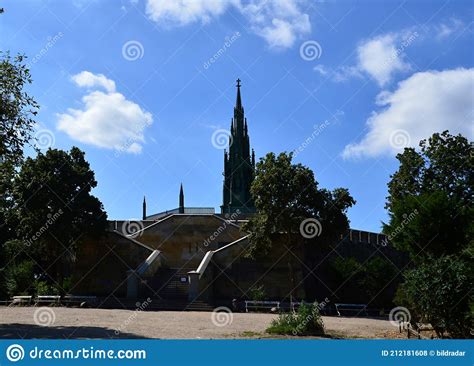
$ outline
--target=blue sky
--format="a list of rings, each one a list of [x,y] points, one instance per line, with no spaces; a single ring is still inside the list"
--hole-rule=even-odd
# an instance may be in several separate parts
[[[187,206],[218,207],[221,203],[223,151],[212,137],[229,128],[235,100],[235,79],[242,79],[242,96],[250,131],[251,143],[259,158],[268,152],[297,151],[295,160],[312,168],[321,186],[326,188],[347,187],[358,203],[348,212],[352,227],[377,231],[387,216],[384,206],[389,177],[397,168],[396,153],[405,146],[415,146],[420,138],[445,129],[473,138],[474,93],[473,6],[469,1],[356,2],[346,1],[248,1],[240,0],[218,1],[201,0],[187,1],[135,0],[110,1],[88,0],[62,1],[18,1],[0,1],[6,12],[0,16],[0,49],[28,54],[34,82],[29,90],[42,106],[38,118],[37,135],[42,146],[67,149],[75,145],[82,149],[95,172],[98,185],[94,192],[103,203],[111,219],[140,218],[143,195],[147,197],[149,213],[175,208],[178,203],[179,184],[183,181]]]

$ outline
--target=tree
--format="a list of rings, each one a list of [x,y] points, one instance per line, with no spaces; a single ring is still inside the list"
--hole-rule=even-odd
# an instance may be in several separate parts
[[[473,192],[474,188],[474,145],[461,135],[454,136],[445,131],[420,142],[420,151],[411,148],[396,156],[401,164],[389,183],[389,196],[387,200],[390,222],[384,225],[384,231],[388,234],[389,240],[396,248],[408,252],[416,267],[408,270],[404,273],[405,281],[398,290],[396,301],[407,306],[412,312],[414,318],[430,322],[441,337],[446,331],[453,337],[467,336],[469,331],[465,330],[472,326],[472,319],[469,315],[469,307],[473,307],[473,299],[469,294],[472,287],[472,271],[468,268],[473,268],[474,222]]]
[[[386,206],[389,211],[390,222],[384,225],[384,232],[389,235],[390,242],[397,248],[408,252],[413,260],[422,261],[424,256],[432,255],[436,256],[455,253],[463,250],[472,239],[474,218],[473,199],[474,177],[474,154],[473,144],[461,135],[453,136],[446,131],[441,134],[435,134],[428,140],[420,141],[420,152],[410,148],[396,156],[400,163],[399,170],[391,176],[391,180],[388,185],[389,193]]]
[[[107,226],[106,216],[101,203],[97,198],[90,194],[92,188],[96,187],[97,183],[83,152],[74,146],[69,152],[50,148],[45,154],[39,153],[36,158],[27,158],[23,164],[14,182],[13,194],[15,205],[15,218],[18,223],[16,234],[29,254],[46,273],[48,281],[61,286],[65,269],[71,262],[74,257],[77,244],[86,237],[101,235]]]
[[[14,238],[16,224],[11,216],[14,205],[12,196],[13,182],[15,170],[23,159],[23,147],[33,139],[33,127],[35,123],[34,118],[37,114],[38,104],[29,94],[24,91],[25,87],[31,83],[31,76],[24,62],[25,58],[21,54],[12,59],[8,53],[0,52],[0,239],[0,297],[4,297],[6,292],[5,275],[4,266],[7,262],[7,255],[4,246],[5,242]],[[0,15],[4,9],[0,8]]]
[[[282,153],[277,156],[273,153],[269,153],[257,163],[254,180],[251,187],[251,192],[257,211],[244,228],[251,232],[250,239],[249,255],[254,258],[266,255],[274,245],[284,246],[290,251],[304,244],[317,243],[321,245],[328,242],[332,242],[348,229],[348,222],[345,212],[355,202],[346,189],[339,188],[331,192],[324,189],[319,189],[313,173],[309,168],[302,165],[292,163],[292,154]],[[322,229],[313,227],[319,235],[302,235],[302,223],[308,219],[316,220]],[[291,297],[295,288],[295,284],[292,255],[288,255],[288,266],[292,288]]]
[[[12,59],[8,53],[0,52],[0,153],[1,163],[10,162],[16,165],[22,160],[24,146],[34,138],[33,134],[35,122],[34,117],[37,113],[39,107],[37,103],[29,94],[24,91],[25,87],[32,82],[31,76],[29,70],[24,62],[26,56],[18,55]]]
[[[447,333],[453,338],[470,338],[474,319],[471,309],[473,301],[472,289],[473,285],[473,268],[468,261],[456,256],[445,256],[437,259],[430,259],[416,268],[405,273],[405,281],[401,288],[405,297],[405,303],[414,318],[431,324],[439,337],[444,337]]]

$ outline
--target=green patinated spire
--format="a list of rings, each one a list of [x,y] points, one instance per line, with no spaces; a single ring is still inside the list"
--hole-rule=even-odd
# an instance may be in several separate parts
[[[250,154],[250,146],[247,121],[244,115],[244,109],[242,104],[241,91],[241,81],[237,78],[237,91],[236,104],[234,108],[234,116],[232,120],[229,141],[229,152],[224,151],[224,173],[223,196],[223,203],[221,207],[222,213],[233,213],[237,211],[244,213],[251,213],[256,211],[250,193],[250,186],[253,180],[254,174],[254,153]]]

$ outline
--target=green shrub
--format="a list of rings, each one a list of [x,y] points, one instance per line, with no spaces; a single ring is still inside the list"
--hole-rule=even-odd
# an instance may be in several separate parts
[[[35,284],[36,291],[36,295],[40,296],[43,295],[58,295],[60,294],[58,289],[54,286],[45,281],[37,281]]]
[[[250,299],[254,301],[262,301],[265,299],[266,295],[265,290],[263,285],[260,285],[260,286],[252,288],[250,291]]]
[[[431,258],[424,263],[405,273],[405,281],[399,289],[395,301],[399,304],[407,307],[412,315],[412,320],[430,323],[439,337],[464,338],[471,338],[473,320],[472,305],[474,301],[472,293],[474,278],[472,260],[468,260],[455,256],[443,256],[435,259]]]
[[[315,303],[310,306],[303,304],[299,307],[297,312],[281,313],[277,319],[273,320],[270,326],[267,330],[267,333],[276,334],[300,336],[305,335],[324,335],[324,324],[319,311],[318,305]]]
[[[32,290],[31,284],[33,283],[34,275],[34,262],[30,260],[26,260],[14,266],[7,267],[6,274],[6,283],[7,291],[9,296],[23,295],[27,295],[31,294]]]

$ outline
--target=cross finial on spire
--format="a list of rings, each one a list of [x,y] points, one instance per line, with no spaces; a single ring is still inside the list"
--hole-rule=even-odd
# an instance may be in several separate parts
[[[242,80],[238,79],[236,81],[237,83],[236,88],[237,86],[237,90],[236,107],[237,109],[242,110],[242,105],[240,93],[241,81]]]

